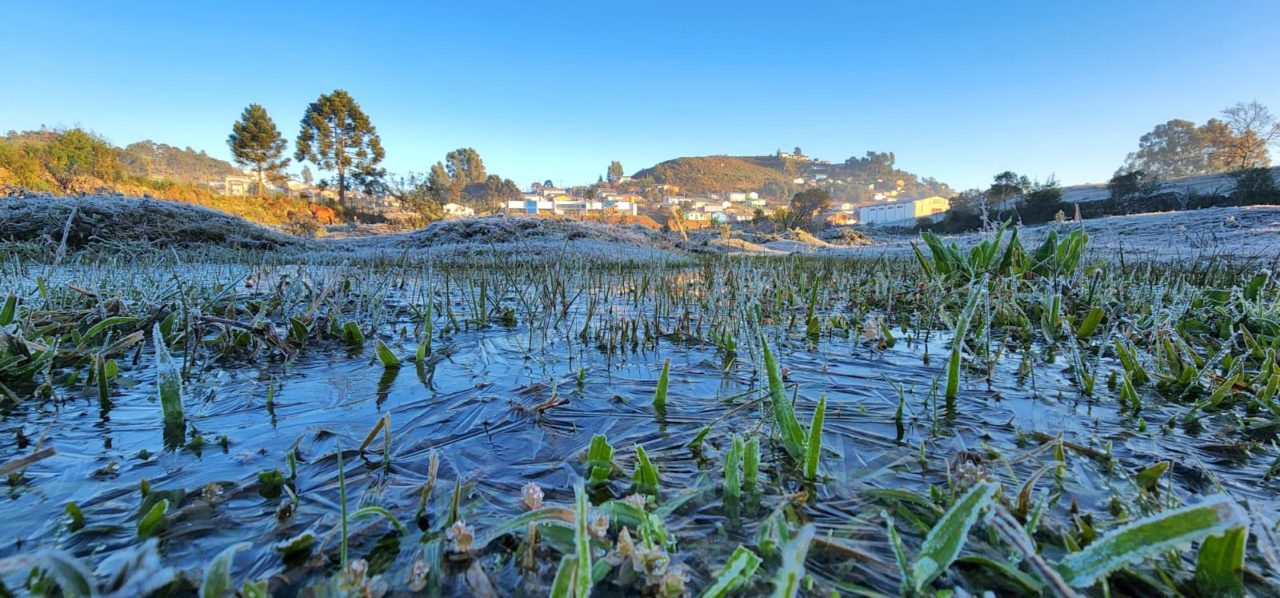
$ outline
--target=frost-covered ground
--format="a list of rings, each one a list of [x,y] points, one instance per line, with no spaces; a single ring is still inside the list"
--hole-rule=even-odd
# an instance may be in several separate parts
[[[819,239],[805,234],[745,235],[738,232],[727,242],[710,232],[681,241],[673,234],[665,234],[637,226],[621,226],[554,218],[488,217],[438,222],[414,232],[345,239],[301,239],[211,210],[171,202],[117,197],[0,199],[0,240],[38,245],[55,252],[66,232],[68,249],[135,250],[193,247],[251,248],[341,256],[374,254],[445,259],[489,258],[507,260],[584,259],[604,261],[680,261],[698,253],[861,255],[911,255],[910,243],[919,236],[871,230],[869,237],[858,229],[835,229]],[[1106,254],[1163,259],[1194,259],[1215,255],[1273,260],[1280,256],[1280,205],[1218,208],[1090,219],[1080,223],[1051,224],[1025,228],[1020,232],[1024,245],[1036,245],[1051,230],[1083,225],[1090,236],[1090,246],[1097,256]],[[968,247],[986,237],[980,233],[947,236],[947,240]]]
[[[1023,228],[1019,234],[1024,246],[1036,245],[1052,230],[1067,230],[1081,225],[1089,235],[1089,247],[1096,257],[1109,254],[1172,260],[1201,258],[1215,255],[1272,260],[1280,258],[1280,206],[1248,206],[1211,208],[1188,211],[1153,213],[1090,219],[1078,223],[1050,224]],[[875,255],[897,255],[910,253],[910,243],[918,238],[912,235],[904,235],[896,238],[881,237],[874,246],[831,249],[811,249],[811,253],[825,253]],[[944,236],[945,240],[967,248],[990,236],[981,232]]]
[[[1199,196],[1227,196],[1235,189],[1235,179],[1228,173],[1197,176],[1165,181],[1159,181],[1156,193],[1173,193],[1185,197],[1194,195]],[[1070,186],[1062,188],[1062,200],[1071,203],[1080,203],[1104,200],[1110,196],[1105,182]],[[1273,177],[1280,178],[1280,168],[1272,168]]]
[[[511,260],[581,258],[609,261],[644,261],[684,259],[688,255],[678,249],[674,238],[637,225],[613,225],[562,218],[540,218],[504,216],[471,218],[435,222],[420,230],[397,234],[336,240],[325,243],[334,247],[363,252],[400,253],[441,258],[472,258],[490,256]]]
[[[476,218],[436,222],[420,230],[404,233],[337,239],[303,239],[214,210],[174,202],[117,196],[61,197],[34,195],[0,199],[0,243],[16,242],[56,252],[66,237],[66,250],[128,251],[133,253],[173,247],[183,248],[270,249],[316,256],[377,255],[462,259],[486,257],[508,260],[581,258],[605,261],[667,261],[687,258],[687,253],[677,249],[674,239],[638,226],[616,226],[565,219],[510,217]]]
[[[39,244],[54,250],[65,241],[66,249],[73,250],[91,247],[110,248],[221,246],[231,248],[278,249],[307,245],[304,241],[282,232],[248,222],[238,217],[203,207],[166,201],[118,196],[61,197],[37,195],[36,196],[0,199],[0,240]]]

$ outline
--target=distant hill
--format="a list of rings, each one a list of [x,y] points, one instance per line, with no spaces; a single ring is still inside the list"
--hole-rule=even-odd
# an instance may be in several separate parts
[[[239,216],[255,222],[307,234],[319,231],[321,225],[335,224],[341,216],[331,207],[311,203],[306,199],[282,196],[250,197],[220,195],[205,182],[243,173],[230,164],[199,151],[146,141],[135,143],[123,148],[114,146],[101,137],[81,129],[46,130],[0,135],[0,197],[33,194],[43,197],[59,195],[108,195],[140,196],[205,206]]]
[[[832,163],[780,152],[770,156],[724,156],[686,157],[666,161],[634,173],[633,179],[651,179],[654,183],[680,186],[682,192],[699,193],[738,191],[756,191],[771,199],[786,199],[803,187],[793,182],[802,178],[804,185],[824,187],[836,201],[866,202],[874,200],[877,195],[916,198],[937,195],[951,197],[955,192],[945,183],[896,168],[893,152],[867,152],[864,157],[851,157],[842,163]]]
[[[243,175],[242,171],[226,161],[212,157],[202,150],[197,151],[189,147],[184,149],[148,140],[144,140],[129,145],[119,150],[121,165],[126,174],[151,179],[163,179],[183,183],[200,183],[229,176]]]
[[[762,166],[745,158],[726,156],[705,156],[676,158],[639,171],[632,176],[636,179],[652,179],[655,183],[679,186],[683,192],[696,193],[739,191],[760,191],[768,182],[785,183],[792,179],[779,170]]]
[[[164,180],[183,184],[204,183],[210,180],[219,180],[227,176],[243,175],[243,171],[226,161],[211,156],[202,150],[198,151],[190,147],[182,148],[148,140],[143,140],[124,147],[112,147],[121,175],[151,180]],[[45,129],[19,132],[11,132],[0,138],[0,143],[15,149],[24,146],[43,147],[61,135],[60,131]]]

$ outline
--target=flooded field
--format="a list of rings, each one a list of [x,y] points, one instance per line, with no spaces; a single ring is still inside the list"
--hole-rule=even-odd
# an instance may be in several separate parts
[[[56,265],[11,256],[0,275],[9,298],[0,312],[0,460],[5,474],[0,572],[14,594],[374,595],[419,592],[447,595],[895,595],[952,591],[1004,595],[1272,595],[1280,585],[1275,546],[1280,431],[1280,287],[1259,264],[1208,259],[1186,264],[1123,261],[1088,253],[1083,235],[1067,234],[1026,249],[1005,235],[966,254],[923,244],[918,259],[720,257],[656,263],[496,257],[456,264],[389,256],[342,259],[267,253],[161,253],[131,260],[99,253],[73,255]]]

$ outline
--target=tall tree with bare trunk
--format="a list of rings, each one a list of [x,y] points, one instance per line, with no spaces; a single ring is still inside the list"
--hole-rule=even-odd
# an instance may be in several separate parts
[[[301,126],[296,143],[295,159],[299,161],[310,161],[321,169],[336,171],[339,203],[345,203],[345,192],[348,186],[347,177],[348,172],[374,178],[382,172],[376,166],[385,156],[377,131],[361,108],[345,90],[336,90],[329,94],[322,94],[316,101],[309,105],[301,121]]]
[[[243,167],[252,169],[256,172],[258,181],[257,196],[261,197],[265,194],[267,175],[277,175],[289,164],[289,158],[283,156],[287,148],[287,142],[281,134],[263,106],[255,103],[246,108],[237,122],[233,124],[233,130],[227,140],[235,162]]]

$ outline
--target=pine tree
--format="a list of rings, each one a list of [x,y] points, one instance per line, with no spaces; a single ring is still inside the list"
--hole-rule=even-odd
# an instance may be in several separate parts
[[[625,176],[623,167],[619,161],[612,161],[609,166],[607,172],[607,179],[610,184],[615,184]]]
[[[227,140],[235,162],[243,167],[251,168],[257,173],[258,183],[257,195],[261,198],[266,187],[267,174],[277,175],[290,162],[287,157],[282,157],[287,147],[287,143],[263,106],[252,103],[242,114],[240,120],[233,124],[233,130]]]
[[[487,177],[485,166],[477,151],[472,148],[460,148],[446,154],[445,164],[451,179],[464,186],[475,183],[483,183]]]
[[[330,94],[323,94],[306,109],[296,143],[295,159],[299,161],[307,160],[317,165],[320,169],[336,171],[339,203],[345,203],[346,177],[349,170],[365,173],[377,172],[376,166],[385,156],[378,134],[367,116],[345,90],[336,90]]]
[[[456,198],[452,197],[452,186],[449,174],[443,162],[437,162],[431,168],[428,177],[427,184],[428,192],[431,198],[441,204],[452,202],[456,202]]]

